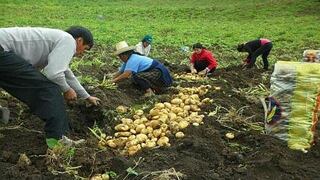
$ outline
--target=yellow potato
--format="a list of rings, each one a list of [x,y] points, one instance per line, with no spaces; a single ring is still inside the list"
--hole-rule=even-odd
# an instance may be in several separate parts
[[[116,110],[118,113],[126,113],[128,111],[128,107],[120,105],[120,106],[117,107]]]
[[[165,107],[169,109],[171,109],[172,105],[168,102],[164,102]]]
[[[154,137],[159,137],[161,135],[162,131],[161,129],[155,129],[155,131],[154,129],[152,133]]]
[[[117,146],[117,145],[114,141],[114,139],[110,139],[112,140],[108,140],[106,144],[110,147],[112,148],[116,148]]]
[[[145,134],[138,134],[137,136],[136,134],[136,139],[137,139],[139,143],[145,142],[148,138],[149,137]]]
[[[134,123],[133,122],[133,120],[128,118],[122,118],[121,120],[122,124],[126,124],[126,125]]]
[[[149,113],[151,116],[157,116],[159,113],[160,112],[159,109],[154,109],[154,108],[150,110]]]
[[[115,130],[120,131],[128,131],[129,130],[129,126],[125,124],[117,124],[119,125],[115,126]]]
[[[188,128],[189,122],[185,121],[185,120],[181,121],[179,123],[179,129],[185,129],[187,126]]]
[[[177,132],[175,135],[176,138],[183,138],[185,136],[183,132],[179,131],[181,132]]]
[[[166,106],[162,103],[157,103],[156,105],[155,103],[155,108],[160,109],[166,108],[164,107]]]
[[[137,125],[135,130],[138,134],[139,133],[144,129],[147,127],[143,124],[138,124],[140,125]]]
[[[178,98],[175,98],[171,100],[171,103],[174,104],[178,104],[182,103],[182,100]]]
[[[167,146],[167,145],[169,142],[169,138],[165,136],[161,137],[157,142],[157,144],[160,146]]]
[[[133,155],[137,153],[140,149],[139,146],[132,146],[128,148],[128,153],[129,155]]]
[[[144,111],[140,109],[135,111],[135,115],[142,116],[144,113]]]
[[[113,135],[115,135],[115,137],[127,137],[131,135],[131,132],[117,132]]]

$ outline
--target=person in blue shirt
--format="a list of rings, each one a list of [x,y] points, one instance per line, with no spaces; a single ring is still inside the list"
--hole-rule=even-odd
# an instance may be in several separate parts
[[[120,58],[123,63],[119,69],[119,71],[114,75],[113,82],[116,83],[122,80],[130,78],[145,92],[145,96],[149,96],[153,95],[155,90],[171,86],[172,82],[172,78],[168,69],[162,64],[156,60],[145,56],[143,56],[138,53],[134,52],[135,46],[129,46],[124,40],[116,44],[116,51],[113,53]]]

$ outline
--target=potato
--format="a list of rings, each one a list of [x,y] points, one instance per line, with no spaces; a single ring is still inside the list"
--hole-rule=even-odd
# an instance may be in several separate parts
[[[175,113],[171,112],[168,114],[170,121],[171,121],[175,119],[176,119],[177,115]]]
[[[150,141],[150,140],[146,142],[146,147],[148,148],[152,148],[156,146],[156,142],[152,141]]]
[[[183,112],[183,109],[179,107],[173,107],[171,110],[173,113],[178,114],[179,112]]]
[[[128,131],[129,130],[129,126],[125,124],[117,124],[119,125],[115,126],[115,130],[120,131]]]
[[[134,116],[133,114],[133,119],[136,120],[136,119],[140,119],[140,116],[135,114]]]
[[[199,123],[192,123],[193,126],[199,126]]]
[[[166,108],[164,107],[166,106],[162,103],[157,103],[156,105],[155,103],[155,108],[160,109]]]
[[[141,148],[138,147],[140,146],[135,146],[137,145],[133,146],[132,146],[128,148],[128,153],[129,155],[133,155],[137,153]]]
[[[155,129],[152,133],[154,137],[159,137],[161,135],[162,131],[161,129]]]
[[[173,104],[177,104],[178,105],[183,102],[182,101],[182,100],[178,98],[175,98],[171,100],[172,105]]]
[[[142,129],[140,133],[144,134],[148,134],[149,132],[147,128],[143,128],[145,129]]]
[[[134,139],[136,139],[136,135],[131,135],[128,137],[128,141],[130,141]]]
[[[131,132],[117,132],[113,135],[115,135],[115,137],[127,137],[131,135]]]
[[[145,142],[148,138],[148,136],[144,134],[139,134],[136,136],[136,140],[137,139],[139,143]]]
[[[175,135],[176,138],[183,138],[185,136],[183,132],[179,131],[181,132],[177,132]]]
[[[147,123],[145,124],[148,126],[150,126],[154,129],[159,128],[161,123],[160,122],[159,120],[152,120]]]
[[[206,98],[201,101],[203,103],[209,103],[210,102],[210,98]]]
[[[133,121],[133,124],[136,125],[136,126],[144,123],[142,119],[137,119]]]
[[[137,125],[135,130],[138,134],[139,133],[143,130],[141,129],[145,129],[147,127],[143,124],[138,124],[140,125]]]
[[[230,133],[226,133],[225,136],[229,139],[234,139],[235,135],[234,137],[234,134],[229,132]]]
[[[103,180],[101,174],[97,174],[93,176],[89,179],[92,180]]]
[[[117,145],[114,141],[114,139],[110,139],[112,140],[108,140],[106,144],[110,147],[112,148],[116,148],[117,146]]]
[[[179,129],[185,129],[187,126],[188,128],[189,122],[185,121],[185,120],[181,121],[179,123]]]
[[[169,111],[172,107],[172,105],[168,102],[164,102],[165,107],[169,109]]]
[[[160,127],[163,132],[167,130],[168,129],[168,125],[166,124],[161,124],[161,127]]]
[[[152,119],[155,120],[160,118],[160,116],[158,115],[154,116],[152,116]]]
[[[155,116],[159,115],[159,111],[160,113],[159,109],[154,109],[154,108],[150,110],[149,113],[151,116]]]
[[[146,128],[148,132],[148,133],[152,133],[153,132],[153,128],[149,126],[146,127],[148,128]]]
[[[191,107],[190,105],[186,105],[182,108],[185,109],[183,110],[190,111]]]
[[[138,139],[134,139],[130,141],[127,141],[126,143],[126,147],[129,147],[134,146],[138,144],[139,144],[139,143]]]
[[[164,146],[168,146],[167,145],[169,142],[169,138],[165,136],[161,137],[157,142],[157,143],[160,147]]]
[[[121,120],[122,124],[126,124],[126,125],[134,123],[133,122],[133,120],[128,118],[122,118]]]
[[[118,113],[126,113],[128,111],[128,107],[120,105],[120,106],[117,107],[116,110]]]
[[[135,134],[137,133],[135,129],[130,129],[130,133]]]
[[[139,109],[135,111],[135,115],[142,116],[144,113],[144,111],[140,109]]]
[[[105,173],[101,175],[102,180],[109,180],[110,178],[108,174]]]

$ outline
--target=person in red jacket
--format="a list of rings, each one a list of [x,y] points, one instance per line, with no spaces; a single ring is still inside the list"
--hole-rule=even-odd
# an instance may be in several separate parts
[[[197,73],[202,75],[206,75],[209,73],[213,73],[217,67],[218,65],[216,60],[213,54],[208,50],[200,43],[197,43],[193,45],[193,51],[194,51],[191,56],[190,64],[191,73]]]

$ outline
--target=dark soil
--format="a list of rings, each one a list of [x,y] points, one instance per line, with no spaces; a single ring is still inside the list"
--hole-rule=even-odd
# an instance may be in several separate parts
[[[222,107],[215,116],[206,116],[204,125],[188,128],[185,133],[187,137],[180,139],[170,138],[171,147],[142,151],[133,156],[128,157],[120,155],[118,151],[113,149],[99,150],[97,146],[97,141],[87,128],[93,126],[95,122],[108,134],[112,134],[112,128],[117,122],[116,115],[113,110],[119,105],[129,106],[162,100],[168,97],[173,91],[165,92],[153,99],[143,99],[142,93],[125,84],[121,85],[118,90],[107,90],[96,88],[89,88],[90,93],[95,95],[102,99],[102,105],[98,107],[89,107],[82,101],[67,107],[73,129],[70,134],[73,139],[86,138],[86,145],[76,149],[75,154],[70,163],[72,167],[81,166],[78,170],[79,176],[88,178],[95,174],[113,171],[119,176],[115,179],[178,179],[175,175],[164,170],[175,170],[176,174],[183,174],[180,179],[196,180],[227,179],[320,179],[320,166],[318,165],[320,158],[320,146],[316,145],[310,149],[308,153],[290,150],[283,141],[264,134],[260,131],[249,128],[247,123],[258,123],[262,126],[264,115],[263,109],[257,97],[248,97],[242,90],[246,88],[257,86],[261,83],[268,87],[271,70],[266,72],[258,68],[244,70],[237,66],[222,69],[218,69],[212,78],[217,79],[207,82],[213,86],[221,87],[221,90],[209,92],[206,96],[214,100],[213,104],[203,108],[203,113],[207,114],[213,111],[218,107]],[[76,176],[61,172],[55,175],[48,170],[49,165],[46,160],[46,145],[44,141],[43,122],[29,113],[27,108],[17,100],[9,96],[0,97],[0,104],[9,107],[12,112],[11,122],[6,125],[0,124],[0,179],[75,179]],[[22,165],[18,163],[19,155],[24,152],[31,160],[31,165]],[[101,79],[108,69],[100,68],[96,74],[96,78]],[[126,169],[132,167],[139,175],[127,175]],[[231,141],[225,137],[226,132],[232,132],[236,135]],[[204,83],[197,83],[183,82],[181,86],[196,86]],[[186,67],[171,69],[175,72],[181,72]],[[243,110],[241,114],[232,113],[242,108]],[[226,121],[226,125],[220,123],[222,119]],[[136,163],[140,158],[140,163]]]

